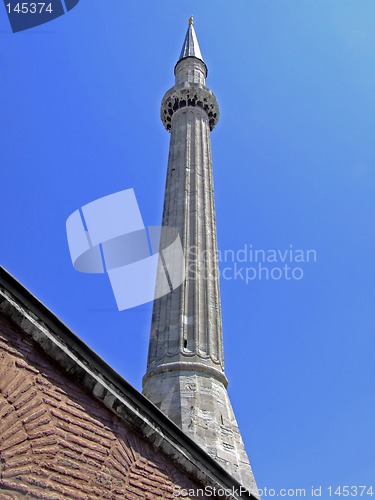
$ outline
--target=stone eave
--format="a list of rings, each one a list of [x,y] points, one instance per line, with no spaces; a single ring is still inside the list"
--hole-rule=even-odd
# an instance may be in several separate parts
[[[216,489],[228,490],[228,494],[220,498],[233,499],[258,499],[248,491],[239,493],[241,486],[232,476],[186,435],[154,405],[107,364],[44,305],[0,265],[0,313],[17,326],[27,336],[33,339],[47,355],[74,380],[123,420],[136,432],[143,436],[177,464],[187,474],[198,482]]]

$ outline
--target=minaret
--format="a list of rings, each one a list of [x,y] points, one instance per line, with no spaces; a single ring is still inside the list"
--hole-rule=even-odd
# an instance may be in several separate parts
[[[164,96],[161,107],[161,119],[166,129],[171,133],[162,225],[176,228],[180,236],[185,258],[185,282],[171,293],[154,301],[147,371],[143,381],[143,393],[173,421],[251,492],[258,495],[257,489],[226,388],[228,383],[224,371],[221,310],[218,271],[216,230],[210,142],[210,133],[217,124],[219,117],[219,108],[214,94],[205,85],[207,69],[201,54],[193,24],[191,17],[179,60],[175,67],[175,84]]]

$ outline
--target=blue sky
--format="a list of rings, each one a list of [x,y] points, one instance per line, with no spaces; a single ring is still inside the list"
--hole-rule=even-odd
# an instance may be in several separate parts
[[[86,203],[123,189],[134,188],[146,225],[160,224],[169,139],[159,119],[159,105],[164,92],[173,85],[173,68],[179,55],[190,14],[194,15],[197,34],[209,72],[207,83],[219,99],[221,121],[212,134],[212,142],[219,249],[242,249],[246,244],[258,249],[315,249],[318,261],[304,264],[302,280],[221,280],[226,369],[230,395],[259,487],[271,488],[352,485],[374,485],[375,457],[374,271],[375,159],[374,143],[375,115],[375,7],[371,0],[270,0],[129,2],[122,0],[83,0],[69,13],[46,25],[12,35],[5,10],[0,8],[1,108],[1,231],[0,262],[110,364],[138,389],[145,371],[151,308],[149,304],[118,313],[107,277],[81,274],[72,269],[64,225],[69,214]],[[330,498],[325,489],[321,498]]]

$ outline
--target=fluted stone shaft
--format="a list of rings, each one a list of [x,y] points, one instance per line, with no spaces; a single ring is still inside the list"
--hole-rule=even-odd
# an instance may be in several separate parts
[[[205,85],[207,67],[200,58],[189,55],[178,62],[175,69],[176,83],[164,96],[161,109],[162,122],[171,133],[162,225],[178,229],[184,251],[186,279],[182,285],[169,294],[154,301],[147,371],[143,381],[143,393],[186,433],[190,436],[247,488],[257,495],[257,489],[227,392],[227,380],[224,373],[221,309],[218,272],[216,228],[210,137],[210,133],[218,121],[219,111],[215,96]]]
[[[183,285],[170,294],[155,301],[152,326],[152,334],[149,355],[149,370],[165,362],[180,361],[187,357],[190,361],[201,362],[222,371],[223,365],[221,313],[217,265],[216,236],[209,135],[210,131],[207,114],[199,108],[186,107],[178,110],[173,119],[163,218],[162,225],[177,228],[180,235],[186,261],[186,279]]]

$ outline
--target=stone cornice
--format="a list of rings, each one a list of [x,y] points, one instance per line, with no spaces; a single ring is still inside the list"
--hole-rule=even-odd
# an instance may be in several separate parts
[[[193,371],[197,373],[204,373],[216,379],[220,382],[226,387],[228,386],[228,381],[225,375],[222,371],[217,369],[213,367],[202,363],[196,362],[185,362],[178,362],[166,363],[158,366],[154,369],[146,374],[143,378],[143,383],[147,382],[147,379],[158,374],[173,371]]]

